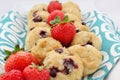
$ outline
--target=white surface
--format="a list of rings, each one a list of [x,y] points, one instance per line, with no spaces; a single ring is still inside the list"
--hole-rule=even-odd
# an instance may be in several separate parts
[[[94,8],[96,8],[98,10],[106,13],[113,19],[117,26],[119,26],[119,30],[120,28],[120,8],[119,10],[120,6],[120,0],[74,0],[74,2],[75,2],[80,5],[80,6],[82,10],[83,11],[85,12],[86,10],[90,10]],[[9,12],[7,11],[12,10],[17,11],[25,13],[29,11],[29,10],[34,4],[42,2],[44,2],[48,3],[44,0],[0,0],[0,16],[4,15],[4,13]],[[109,75],[105,80],[119,80],[120,78],[120,66],[119,68],[120,64],[120,61],[119,61],[112,70],[110,74]],[[60,1],[64,1],[66,0],[62,0]]]

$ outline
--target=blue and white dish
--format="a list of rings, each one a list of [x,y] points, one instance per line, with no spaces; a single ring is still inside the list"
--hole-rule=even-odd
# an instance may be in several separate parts
[[[117,61],[120,57],[120,33],[119,29],[115,26],[114,22],[106,15],[97,11],[93,10],[93,11],[88,12],[84,14],[83,15],[83,22],[84,22],[89,26],[91,31],[95,33],[101,39],[102,43],[101,53],[103,56],[103,60],[101,65],[98,70],[94,73],[82,79],[85,80],[102,80],[106,77]],[[18,44],[22,47],[26,46],[25,45],[25,41],[27,29],[26,30],[27,24],[27,19],[25,15],[21,15],[20,13],[12,11],[11,11],[6,14],[0,19],[0,64],[4,65],[5,61],[4,60],[5,55],[4,53],[4,49],[13,50],[14,46],[17,44]],[[1,65],[0,67],[1,69]]]

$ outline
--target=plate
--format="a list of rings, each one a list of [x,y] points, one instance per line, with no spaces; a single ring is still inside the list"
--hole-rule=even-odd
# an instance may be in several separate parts
[[[87,24],[90,28],[90,30],[99,36],[102,42],[101,54],[103,55],[103,60],[102,64],[96,72],[91,75],[84,78],[82,79],[85,80],[101,80],[105,78],[113,67],[119,58],[120,56],[120,33],[119,29],[115,26],[114,22],[105,14],[95,10],[90,10],[92,11],[88,11],[85,13],[83,13],[83,22],[87,23]],[[25,45],[26,30],[27,22],[26,15],[21,15],[19,12],[11,11],[6,14],[0,19],[0,64],[4,65],[4,61],[3,58],[5,55],[3,50],[6,49],[12,50],[14,46],[14,45],[18,44],[22,47],[26,46]],[[0,72],[2,72],[1,70]]]

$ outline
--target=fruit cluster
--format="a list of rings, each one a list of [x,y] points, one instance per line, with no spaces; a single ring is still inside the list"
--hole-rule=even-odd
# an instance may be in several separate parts
[[[48,70],[44,69],[42,69],[42,68],[37,65],[39,65],[36,59],[31,53],[32,52],[26,52],[17,45],[16,45],[14,49],[14,51],[10,52],[12,51],[5,50],[5,51],[7,55],[8,56],[4,59],[6,60],[5,67],[5,73],[0,75],[0,80],[49,80],[50,78],[50,74]]]
[[[51,30],[51,34],[54,39],[58,40],[63,44],[61,45],[68,47],[66,46],[70,46],[69,45],[73,39],[74,35],[75,37],[76,30],[75,25],[71,22],[68,20],[68,16],[65,16],[64,12],[62,10],[61,12],[62,6],[59,2],[54,1],[56,2],[51,2],[48,6],[48,12],[50,12],[50,15],[48,17],[48,24],[50,24],[52,28]]]
[[[99,39],[94,33],[90,32],[89,28],[83,23],[82,22],[81,16],[79,8],[75,3],[71,2],[65,3],[63,6],[60,2],[56,1],[51,1],[47,6],[43,4],[41,4],[34,6],[31,10],[28,15],[28,30],[26,38],[26,47],[27,51],[26,52],[23,48],[22,50],[17,44],[15,47],[14,51],[11,52],[5,49],[5,53],[7,53],[7,57],[4,59],[6,60],[5,65],[5,73],[0,75],[0,80],[78,80],[82,78],[84,76],[91,74],[97,70],[102,61],[102,56],[99,51],[101,46],[100,40]],[[56,61],[52,60],[56,58]],[[69,9],[69,6],[73,6],[71,7]]]

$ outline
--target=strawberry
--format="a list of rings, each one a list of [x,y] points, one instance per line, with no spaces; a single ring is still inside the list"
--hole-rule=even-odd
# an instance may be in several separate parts
[[[26,67],[23,71],[23,74],[26,80],[49,80],[50,79],[50,75],[49,71],[45,69],[41,70],[40,71],[38,67],[34,67],[29,65],[30,66]]]
[[[24,80],[22,72],[18,70],[12,70],[8,72],[6,72],[3,76],[2,74],[2,79],[0,76],[0,80]]]
[[[71,42],[72,41],[74,36],[76,32],[75,26],[71,23],[65,23],[63,24],[59,24],[55,27],[53,27],[51,33],[53,38],[60,41],[63,45],[64,46],[68,47]]]
[[[50,72],[48,70],[44,69],[45,70],[41,70],[40,74],[42,78],[41,80],[50,80]]]
[[[0,80],[4,80],[5,74],[0,74]]]
[[[56,17],[52,22],[51,20],[51,23],[56,25],[56,26],[52,28],[51,33],[52,37],[57,40],[59,40],[62,44],[63,46],[68,47],[71,42],[72,41],[74,36],[75,36],[76,30],[76,29],[73,23],[69,22],[68,21],[68,16],[65,16],[65,17],[63,21],[57,20],[60,19]],[[58,23],[58,21],[59,21],[59,22]]]
[[[52,25],[51,24],[51,21],[55,19],[57,17],[59,17],[60,20],[64,20],[65,15],[63,14],[65,13],[59,10],[56,10],[54,11],[49,15],[47,20],[48,24]]]
[[[15,51],[11,52],[7,50],[5,50],[6,53],[10,55],[7,59],[5,65],[5,71],[7,72],[13,70],[11,69],[15,69],[18,70],[23,71],[24,68],[32,63],[32,62],[37,64],[37,60],[36,59],[30,52],[26,52],[20,49],[18,45],[16,46],[15,47]],[[19,50],[20,50],[20,51],[19,52]]]
[[[49,13],[53,12],[55,10],[62,10],[62,4],[57,1],[51,1],[49,4],[47,9]]]

